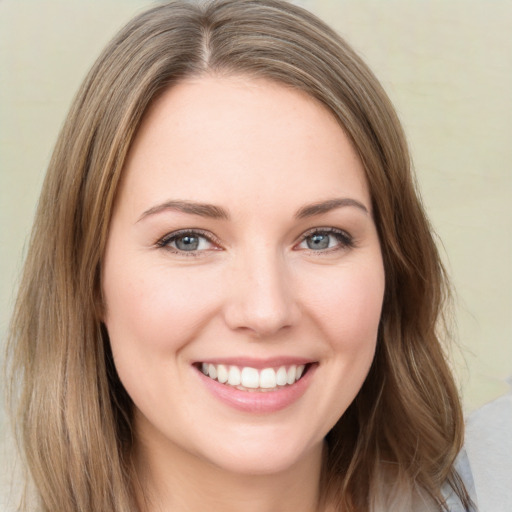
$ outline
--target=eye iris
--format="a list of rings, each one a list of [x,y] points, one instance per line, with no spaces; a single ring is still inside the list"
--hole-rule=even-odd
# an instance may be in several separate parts
[[[186,236],[182,236],[176,239],[175,244],[178,249],[184,251],[192,251],[197,249],[199,245],[199,237],[195,236],[187,235]]]
[[[324,233],[317,233],[310,236],[307,240],[307,245],[309,249],[317,250],[321,249],[325,249],[329,247],[329,235]]]

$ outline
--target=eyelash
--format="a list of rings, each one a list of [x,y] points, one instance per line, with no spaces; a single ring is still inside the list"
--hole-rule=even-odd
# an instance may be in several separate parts
[[[209,232],[196,229],[184,229],[167,234],[156,242],[156,246],[167,250],[177,255],[188,257],[196,257],[201,255],[204,250],[195,250],[189,251],[181,250],[175,247],[170,246],[171,243],[181,238],[185,238],[186,236],[200,238],[204,239],[215,246],[220,247],[220,242]]]
[[[321,250],[305,249],[312,253],[322,254],[339,251],[340,250],[353,248],[356,244],[354,238],[349,234],[346,231],[331,227],[327,227],[325,228],[315,228],[304,233],[296,246],[301,244],[309,238],[315,235],[329,235],[334,237],[338,241],[338,245]]]
[[[209,232],[196,229],[185,229],[167,234],[156,242],[156,246],[167,250],[177,255],[188,257],[196,257],[201,255],[205,250],[198,250],[184,251],[170,245],[170,244],[181,238],[185,238],[186,236],[205,239],[214,246],[221,247],[220,242]],[[323,254],[345,249],[349,249],[355,247],[355,242],[352,236],[345,231],[335,228],[330,227],[326,228],[315,228],[304,233],[301,237],[298,243],[294,245],[294,249],[314,235],[325,235],[334,236],[338,242],[338,245],[319,250],[307,249],[303,249],[312,253]]]

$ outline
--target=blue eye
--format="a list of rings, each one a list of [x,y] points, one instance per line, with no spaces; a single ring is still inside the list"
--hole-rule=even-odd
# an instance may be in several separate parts
[[[193,253],[212,249],[214,246],[213,242],[206,236],[196,231],[178,231],[180,232],[171,233],[162,238],[157,244],[160,247],[167,248],[177,253]]]
[[[305,234],[298,247],[302,249],[307,249],[313,251],[322,251],[339,248],[340,249],[354,246],[352,237],[346,233],[344,231],[332,228],[326,229],[318,229]]]
[[[331,245],[332,240],[332,236],[328,234],[324,233],[316,233],[306,238],[306,243],[308,248],[314,250],[321,250],[329,248]]]

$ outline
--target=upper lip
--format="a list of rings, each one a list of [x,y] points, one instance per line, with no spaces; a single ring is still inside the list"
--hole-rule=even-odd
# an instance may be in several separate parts
[[[265,358],[242,357],[214,358],[208,358],[194,362],[197,364],[204,363],[217,365],[222,364],[228,366],[249,367],[257,369],[272,368],[277,368],[282,366],[303,365],[316,362],[313,359],[301,357],[287,356],[277,356],[279,357]]]

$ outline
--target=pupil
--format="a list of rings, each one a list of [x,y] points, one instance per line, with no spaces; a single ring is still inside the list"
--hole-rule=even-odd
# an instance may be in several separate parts
[[[199,240],[198,237],[194,236],[185,236],[178,238],[176,241],[176,246],[179,250],[188,251],[196,250],[197,249],[199,244]]]
[[[323,234],[314,234],[308,239],[307,244],[309,249],[324,249],[328,248],[329,244],[329,235]]]

